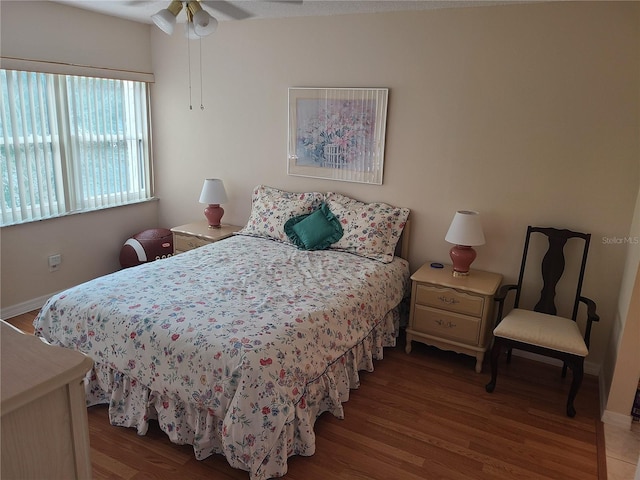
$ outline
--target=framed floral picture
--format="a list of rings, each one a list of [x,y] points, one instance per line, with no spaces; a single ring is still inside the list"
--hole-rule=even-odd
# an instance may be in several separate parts
[[[382,185],[388,93],[388,88],[289,88],[289,128],[287,173],[293,175]]]

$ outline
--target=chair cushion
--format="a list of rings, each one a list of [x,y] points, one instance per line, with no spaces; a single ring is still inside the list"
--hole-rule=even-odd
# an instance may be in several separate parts
[[[494,336],[534,345],[584,357],[589,353],[578,325],[573,320],[561,317],[520,309],[513,309],[498,325],[494,330]]]

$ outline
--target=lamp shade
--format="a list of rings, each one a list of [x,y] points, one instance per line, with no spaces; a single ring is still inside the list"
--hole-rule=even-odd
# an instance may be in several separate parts
[[[455,245],[449,251],[453,266],[452,272],[453,276],[465,276],[469,275],[471,262],[472,264],[476,257],[476,251],[471,247],[484,244],[485,240],[478,212],[472,211],[461,210],[456,212],[455,216],[445,237],[446,241]]]
[[[199,201],[199,203],[216,205],[215,204],[227,203],[227,197],[225,189],[222,180],[218,179],[205,179]]]
[[[159,11],[151,17],[152,21],[165,33],[171,35],[173,32],[176,22],[176,17],[182,8],[182,2],[175,0],[173,0],[167,9],[163,9]]]
[[[196,35],[201,37],[206,36],[214,32],[218,25],[218,21],[204,10],[200,10],[194,14],[193,18],[193,22],[194,28]]]
[[[189,1],[187,4],[188,23],[193,27],[188,29],[187,36],[191,39],[195,35],[196,38],[200,38],[208,35],[214,32],[218,25],[218,21],[202,8],[199,1]]]
[[[450,243],[463,246],[476,246],[485,244],[485,239],[478,212],[465,210],[461,210],[456,212],[453,220],[445,237],[445,240]]]

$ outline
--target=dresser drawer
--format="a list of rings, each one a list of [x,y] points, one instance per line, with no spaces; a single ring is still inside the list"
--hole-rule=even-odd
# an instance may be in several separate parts
[[[182,235],[176,234],[174,238],[174,251],[179,252],[186,251],[204,246],[213,242],[198,237]]]
[[[416,303],[426,306],[445,309],[450,312],[454,312],[481,317],[484,305],[484,297],[465,293],[448,288],[441,288],[430,285],[418,284],[416,292]]]
[[[477,345],[478,341],[481,319],[476,317],[472,317],[444,311],[415,304],[412,329],[418,332],[428,334],[442,338],[446,338],[473,345]]]

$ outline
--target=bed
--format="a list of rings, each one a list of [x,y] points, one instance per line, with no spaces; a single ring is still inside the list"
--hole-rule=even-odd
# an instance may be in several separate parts
[[[173,443],[192,445],[198,460],[220,452],[233,467],[248,471],[251,480],[263,480],[284,475],[291,455],[311,455],[315,452],[314,422],[325,410],[340,418],[350,390],[359,386],[358,370],[373,371],[373,359],[382,359],[384,347],[395,345],[399,321],[399,305],[408,292],[409,270],[407,261],[394,255],[410,211],[381,203],[363,203],[336,193],[293,193],[259,185],[253,190],[251,215],[246,226],[234,237],[164,259],[113,273],[67,290],[50,298],[34,321],[35,333],[49,342],[86,353],[96,362],[85,381],[87,405],[108,404],[111,424],[135,428],[144,436],[150,420],[156,420]],[[319,235],[316,223],[311,230],[300,227],[321,216],[326,231]],[[311,249],[305,242],[329,237]]]

